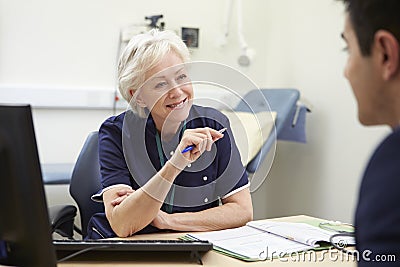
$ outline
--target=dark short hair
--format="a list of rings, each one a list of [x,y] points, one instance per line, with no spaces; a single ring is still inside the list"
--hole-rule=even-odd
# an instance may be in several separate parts
[[[398,41],[400,40],[400,0],[339,0],[344,2],[356,35],[357,37],[361,52],[365,57],[371,54],[371,48],[375,34],[378,30],[383,29],[391,32]]]

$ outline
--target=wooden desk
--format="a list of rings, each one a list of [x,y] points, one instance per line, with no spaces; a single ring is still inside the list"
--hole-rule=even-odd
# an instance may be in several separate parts
[[[220,266],[224,267],[239,266],[246,266],[250,267],[257,266],[310,266],[356,266],[356,261],[352,258],[335,249],[330,251],[322,251],[311,254],[304,254],[304,258],[299,259],[287,257],[285,258],[254,262],[246,262],[223,255],[215,251],[209,251],[202,255],[203,266]],[[120,254],[112,252],[112,255],[101,255],[101,259],[87,259],[80,261],[72,261],[58,264],[59,267],[78,267],[101,266],[123,267],[132,266],[202,266],[190,259],[189,253],[174,253],[168,252],[158,253],[150,252],[146,253],[140,252]],[[159,233],[153,234],[139,235],[128,238],[130,239],[174,239],[182,236],[186,233]],[[274,220],[292,222],[302,222],[310,220],[320,220],[315,218],[303,215],[272,219],[270,220]]]

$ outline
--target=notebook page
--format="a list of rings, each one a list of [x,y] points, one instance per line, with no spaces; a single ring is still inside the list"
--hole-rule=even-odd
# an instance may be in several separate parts
[[[247,226],[237,228],[217,231],[189,234],[189,237],[202,240],[207,240],[214,244],[217,248],[226,254],[246,260],[262,260],[279,257],[282,257],[290,253],[300,251],[305,251],[311,249],[313,247],[290,240]]]
[[[308,224],[302,223],[277,222],[269,221],[253,221],[246,224],[248,225],[261,230],[281,236],[290,239],[315,247],[319,246],[318,242],[329,242],[330,236],[334,234],[334,232],[328,231]]]

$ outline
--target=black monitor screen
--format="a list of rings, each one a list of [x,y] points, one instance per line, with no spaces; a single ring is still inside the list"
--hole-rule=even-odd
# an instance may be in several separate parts
[[[8,106],[0,105],[0,112],[0,264],[18,266],[56,266],[56,256],[51,237],[51,233],[45,196],[44,192],[37,148],[30,106]]]

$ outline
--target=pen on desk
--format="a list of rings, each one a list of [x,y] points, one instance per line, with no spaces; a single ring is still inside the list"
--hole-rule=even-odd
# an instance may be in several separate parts
[[[189,145],[191,146],[188,146],[184,149],[183,149],[181,153],[183,153],[181,154],[191,151],[195,146],[193,145]],[[217,131],[220,133],[222,133],[226,131],[227,129],[228,128],[224,128]]]

